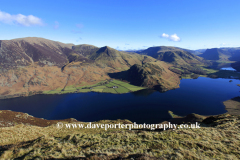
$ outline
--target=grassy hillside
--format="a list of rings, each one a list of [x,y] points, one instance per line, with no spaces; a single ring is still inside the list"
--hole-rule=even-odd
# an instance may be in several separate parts
[[[182,160],[189,159],[240,159],[239,151],[240,153],[240,132],[239,128],[240,122],[240,116],[234,116],[226,114],[204,118],[199,121],[201,128],[196,129],[184,128],[179,128],[175,130],[170,129],[165,131],[159,130],[129,130],[124,128],[122,129],[109,129],[106,131],[103,129],[83,129],[75,128],[68,129],[64,128],[60,129],[56,128],[55,122],[43,120],[17,113],[17,119],[26,119],[30,121],[36,121],[40,124],[49,122],[49,126],[45,127],[32,126],[21,124],[17,124],[12,127],[5,127],[0,129],[0,159],[73,159],[77,158],[82,159],[153,159],[161,159],[165,160],[172,159],[178,159]],[[96,122],[92,122],[92,124],[132,124],[132,122],[125,120],[104,120]],[[70,123],[80,123],[72,119],[67,121],[62,121],[63,124]],[[89,123],[81,122],[81,123],[86,125]],[[0,113],[5,115],[5,111]],[[166,122],[161,124],[168,124]]]

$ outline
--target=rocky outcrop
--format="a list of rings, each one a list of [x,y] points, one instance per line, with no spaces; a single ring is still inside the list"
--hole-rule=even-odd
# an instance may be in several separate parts
[[[142,65],[134,64],[125,74],[125,79],[129,81],[131,84],[144,87],[151,88],[161,91],[166,91],[172,89],[178,88],[179,86],[180,80],[179,76],[168,69],[169,65],[163,62],[162,62],[156,61],[158,62],[151,62],[145,63]],[[124,76],[120,76],[118,77],[122,77]]]

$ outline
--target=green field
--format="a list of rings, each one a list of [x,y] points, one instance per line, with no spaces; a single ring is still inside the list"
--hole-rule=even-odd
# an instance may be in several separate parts
[[[69,93],[74,93],[74,91],[67,90],[59,92],[62,94]]]
[[[128,83],[117,80],[113,80],[109,82],[105,81],[103,81],[93,85],[77,86],[72,85],[70,86],[66,86],[63,92],[62,89],[63,88],[58,88],[55,90],[45,91],[42,93],[47,94],[59,94],[72,93],[81,92],[79,93],[93,92],[108,93],[112,93],[116,94],[118,93],[120,94],[132,92],[144,89],[143,87],[140,87],[129,84]],[[113,88],[115,86],[118,88]],[[106,83],[108,84],[104,84],[104,83]]]
[[[90,92],[92,91],[89,89],[81,89],[77,92],[79,92],[83,93]]]
[[[115,89],[111,88],[105,88],[105,90],[104,88],[102,92],[105,93],[117,93]]]
[[[105,86],[95,86],[97,87],[93,87],[93,89],[103,89],[108,87]]]
[[[64,90],[65,91],[76,91],[76,87],[72,85],[73,86],[66,86]]]
[[[111,82],[107,84],[104,86],[111,87],[118,85],[117,84]]]
[[[117,88],[115,88],[116,92],[119,93],[126,93],[130,92],[130,90],[126,88],[120,86]]]
[[[96,89],[94,88],[90,91],[97,92],[103,92],[104,89]]]
[[[126,83],[118,80],[117,80],[113,80],[112,83],[119,84],[123,84]]]
[[[136,86],[126,83],[121,83],[123,84],[118,84],[121,86],[127,88],[143,88],[141,87]]]

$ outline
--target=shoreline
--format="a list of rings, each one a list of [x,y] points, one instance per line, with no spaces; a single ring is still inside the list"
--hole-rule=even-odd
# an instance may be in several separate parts
[[[226,110],[228,111],[227,113],[234,115],[240,115],[240,96],[238,96],[223,102],[224,105]]]

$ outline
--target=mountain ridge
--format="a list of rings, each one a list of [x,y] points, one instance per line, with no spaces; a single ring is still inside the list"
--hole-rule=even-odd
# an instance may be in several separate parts
[[[187,51],[176,47],[162,46],[154,46],[156,47],[151,47],[145,50],[138,52],[138,54],[141,54],[150,56],[160,61],[163,61],[170,64],[177,69],[192,70],[196,67],[193,66],[200,65],[209,65],[207,61],[206,61],[202,58],[195,55]]]
[[[223,47],[221,48],[215,48],[207,49],[203,54],[199,55],[199,56],[204,58],[208,60],[212,60],[229,61],[240,61],[240,48],[238,47],[229,47],[223,48]]]
[[[72,86],[76,87],[94,84],[112,78],[108,75],[111,73],[116,73],[129,70],[134,65],[146,65],[149,63],[153,63],[157,61],[155,58],[145,55],[141,55],[136,53],[130,53],[118,51],[110,47],[106,46],[99,48],[95,46],[86,44],[74,46],[70,44],[66,44],[41,38],[32,37],[22,38],[18,39],[1,41],[0,52],[0,62],[2,62],[0,66],[0,96],[17,95],[30,95],[34,93],[40,93],[46,90],[64,89],[67,86]],[[154,82],[151,86],[147,83],[142,83],[147,87],[153,87],[156,85],[160,85],[164,88],[173,89],[169,86],[165,87],[161,81],[157,81],[151,76],[151,72],[145,72],[150,75],[145,77],[145,81]],[[164,70],[168,70],[168,74],[172,76],[176,84],[180,81],[179,76],[167,69],[171,66],[169,65],[160,65],[165,62],[160,61],[153,65],[158,66]],[[166,75],[162,77],[164,79],[168,77]],[[155,76],[160,77],[160,74]]]

